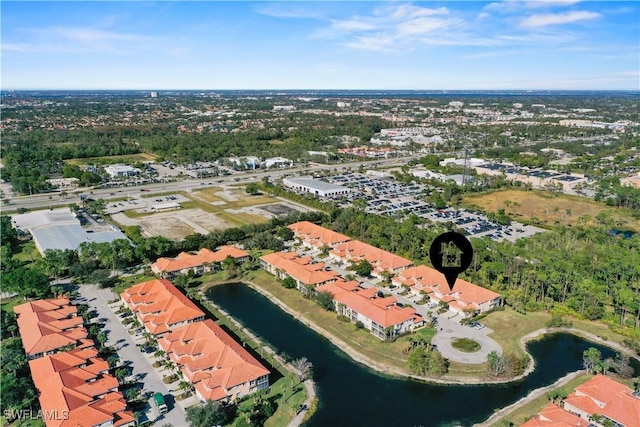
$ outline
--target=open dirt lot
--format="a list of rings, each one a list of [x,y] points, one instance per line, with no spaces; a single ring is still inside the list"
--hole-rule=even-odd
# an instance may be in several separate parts
[[[616,223],[640,231],[640,221],[636,220],[625,213],[624,210],[606,206],[591,200],[575,196],[570,196],[561,194],[557,195],[539,191],[525,191],[508,189],[478,196],[464,197],[464,205],[470,207],[477,206],[488,212],[496,212],[500,209],[504,209],[506,214],[515,220],[530,220],[535,217],[545,224],[553,226],[558,224],[571,225],[582,223],[586,225],[596,224],[596,215],[605,210],[611,212],[613,218]]]
[[[190,234],[197,233],[205,234],[218,229],[224,229],[233,227],[233,225],[213,214],[204,211],[200,209],[183,209],[174,211],[154,214],[138,218],[130,218],[122,214],[116,214],[112,216],[114,220],[123,225],[141,225],[145,236],[162,236],[172,239],[180,239]]]

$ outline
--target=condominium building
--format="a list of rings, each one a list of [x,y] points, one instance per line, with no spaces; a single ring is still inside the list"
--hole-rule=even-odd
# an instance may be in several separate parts
[[[383,278],[383,272],[387,272],[390,274],[395,274],[413,265],[413,262],[409,260],[384,250],[375,247],[357,240],[353,240],[336,245],[329,253],[330,256],[337,260],[352,262],[357,263],[365,259],[373,266],[372,275],[379,278]]]
[[[193,383],[197,396],[204,401],[209,400],[230,402],[260,390],[268,388],[269,384],[269,371],[245,349],[212,320],[208,320],[192,323],[178,328],[159,339],[158,343],[164,350],[169,357],[179,368],[184,378]]]
[[[216,251],[212,251],[206,248],[202,248],[196,253],[181,252],[176,258],[160,258],[155,262],[151,264],[151,268],[154,273],[162,277],[171,278],[181,274],[187,274],[191,271],[197,275],[212,271],[218,268],[227,257],[230,257],[238,263],[246,261],[249,257],[249,253],[241,249],[234,246],[221,246]]]
[[[197,321],[204,320],[204,312],[200,309],[168,280],[164,279],[155,279],[135,285],[121,293],[121,299],[134,313],[146,330],[153,335],[160,336],[178,327]]]
[[[29,359],[34,359],[49,355],[65,349],[92,346],[93,342],[88,337],[88,331],[84,328],[82,317],[77,315],[77,308],[71,304],[68,298],[63,297],[51,299],[32,301],[13,307],[17,317],[17,322],[23,345],[26,354]]]
[[[301,221],[287,226],[294,232],[294,236],[306,247],[320,249],[324,247],[332,248],[336,245],[351,240],[348,236],[338,233],[334,231],[307,221]]]
[[[338,272],[327,270],[325,264],[321,262],[314,262],[313,258],[308,256],[300,257],[296,252],[276,252],[264,256],[260,258],[261,266],[266,270],[281,280],[287,277],[293,278],[296,282],[298,289],[303,292],[307,291],[306,286],[317,286],[337,280]]]

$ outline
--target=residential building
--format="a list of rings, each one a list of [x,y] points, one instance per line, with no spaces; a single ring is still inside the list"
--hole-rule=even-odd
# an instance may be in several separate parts
[[[190,253],[182,252],[175,258],[160,258],[150,265],[154,274],[167,278],[171,278],[181,274],[187,274],[191,271],[197,275],[207,272],[213,271],[229,256],[239,263],[246,261],[249,257],[249,253],[241,249],[234,246],[221,246],[215,252],[205,248],[200,249],[196,254]]]
[[[82,317],[77,315],[77,308],[71,304],[67,297],[33,301],[13,307],[17,317],[17,322],[23,345],[26,354],[29,359],[36,359],[66,349],[79,347],[83,348],[94,344],[88,337],[88,331],[84,328]]]
[[[337,244],[346,242],[351,240],[349,237],[326,228],[312,223],[308,221],[302,221],[287,226],[294,232],[294,236],[299,239],[302,244],[306,247],[320,249],[324,247],[332,248]]]
[[[541,412],[520,426],[523,427],[586,427],[590,424],[588,421],[584,420],[579,417],[564,410],[559,406],[553,403],[550,403],[542,409]]]
[[[160,336],[178,327],[194,322],[204,320],[205,314],[196,305],[176,288],[168,279],[154,279],[137,284],[121,293],[121,299],[135,314],[137,318],[149,333],[156,336]]]
[[[230,402],[260,390],[268,388],[269,384],[269,371],[245,349],[220,327],[209,319],[204,321],[192,323],[178,328],[160,338],[158,342],[172,361],[178,366],[183,376],[194,385],[197,396],[204,401],[209,400]]]
[[[413,265],[412,261],[362,242],[356,240],[353,240],[336,245],[329,253],[331,257],[337,260],[348,261],[356,263],[366,259],[373,267],[372,275],[379,278],[384,278],[384,272],[391,274],[395,274]]]
[[[29,365],[34,383],[39,395],[39,399],[46,427],[122,427],[135,426],[136,422],[131,411],[125,409],[127,405],[122,393],[118,391],[118,380],[109,374],[109,364],[98,356],[98,351],[92,347],[58,353],[29,361]]]
[[[297,287],[300,291],[306,293],[309,286],[317,286],[335,281],[338,276],[338,272],[327,270],[325,264],[321,262],[314,262],[313,258],[308,256],[300,257],[296,252],[276,252],[264,256],[260,258],[261,266],[266,270],[281,280],[287,277],[291,277],[296,281]]]
[[[443,274],[432,268],[422,265],[409,268],[399,272],[396,277],[392,278],[392,283],[398,286],[406,286],[410,288],[411,292],[417,295],[424,294],[436,302],[444,301],[448,303],[450,310],[465,316],[471,314],[484,312],[501,305],[500,294],[461,279],[457,279],[452,290],[448,285]]]
[[[399,306],[396,298],[392,296],[383,297],[377,288],[362,288],[357,281],[346,282],[341,280],[316,287],[317,292],[328,292],[333,295],[336,313],[346,316],[354,323],[361,322],[364,327],[380,339],[388,339],[400,334],[408,332],[424,324],[424,319],[411,306]]]
[[[335,184],[311,178],[299,177],[301,178],[286,178],[282,181],[284,186],[294,191],[305,194],[309,194],[320,197],[325,197],[347,195],[353,191],[350,188]]]
[[[622,427],[633,427],[640,426],[640,396],[634,395],[632,389],[604,375],[596,375],[585,383],[577,387],[564,401],[564,410],[568,411],[599,426],[604,425],[612,425]],[[599,421],[594,417],[595,413],[602,418]]]

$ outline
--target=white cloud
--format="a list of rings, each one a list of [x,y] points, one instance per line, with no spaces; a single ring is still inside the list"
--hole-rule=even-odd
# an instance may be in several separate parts
[[[538,14],[529,16],[522,20],[520,24],[521,27],[530,28],[542,27],[552,25],[564,24],[587,20],[595,19],[603,16],[598,13],[586,11],[567,11],[567,12],[551,14]]]
[[[459,43],[452,41],[456,36],[455,32],[460,32],[464,24],[462,19],[450,15],[450,11],[446,7],[428,8],[404,4],[381,7],[366,15],[358,15],[343,19],[332,19],[329,27],[323,28],[314,32],[313,37],[317,38],[341,40],[343,45],[353,49],[378,51],[411,50],[419,45]]]
[[[535,9],[572,6],[580,2],[582,0],[503,0],[505,1],[494,2],[489,4],[482,9],[505,13],[513,13],[528,9]]]

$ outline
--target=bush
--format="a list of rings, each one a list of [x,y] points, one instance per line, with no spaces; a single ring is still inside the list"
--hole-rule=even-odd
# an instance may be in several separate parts
[[[479,343],[471,339],[467,338],[461,338],[453,341],[452,346],[456,349],[460,351],[467,352],[469,353],[479,351],[481,347]]]
[[[356,329],[362,329],[364,328],[364,324],[360,321],[356,321],[358,322],[355,322],[355,325]]]
[[[344,315],[338,315],[337,318],[340,321],[345,322],[349,322],[351,321],[349,317]]]
[[[572,327],[573,323],[570,321],[564,319],[563,316],[557,315],[552,315],[552,317],[545,323],[546,327],[550,328],[553,327]]]

